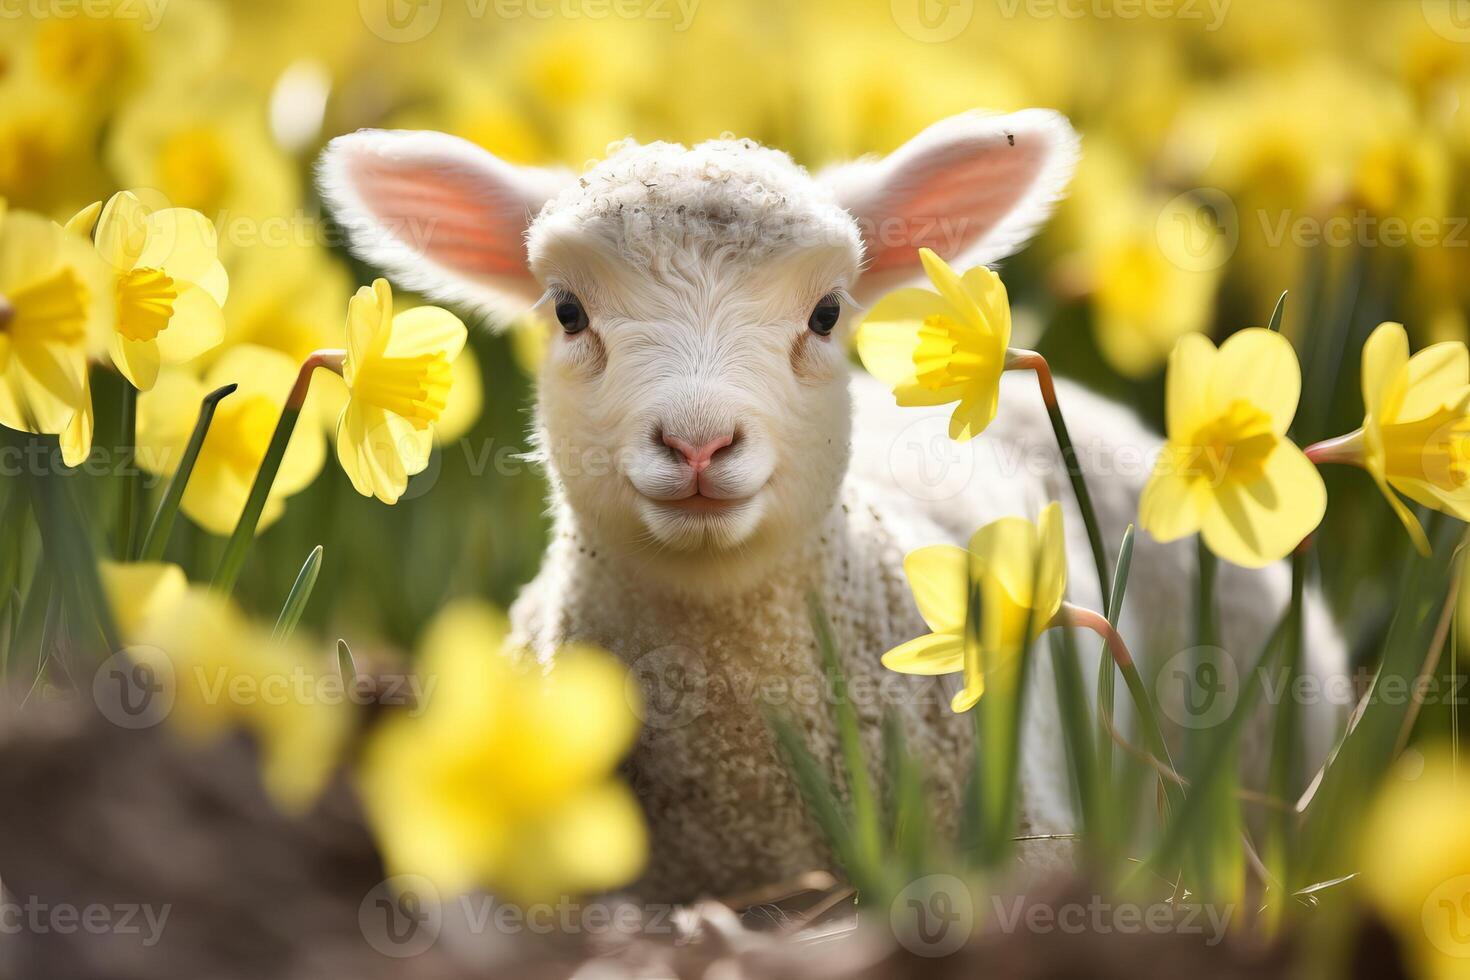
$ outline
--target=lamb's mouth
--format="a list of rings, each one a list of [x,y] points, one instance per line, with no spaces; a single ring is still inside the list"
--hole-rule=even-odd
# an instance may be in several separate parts
[[[684,514],[726,514],[741,509],[754,498],[750,496],[737,498],[718,498],[696,493],[689,496],[672,500],[654,500],[655,505]]]

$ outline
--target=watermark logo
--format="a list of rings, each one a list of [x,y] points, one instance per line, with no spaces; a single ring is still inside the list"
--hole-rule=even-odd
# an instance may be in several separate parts
[[[1422,908],[1422,924],[1427,938],[1436,949],[1448,956],[1458,958],[1470,958],[1470,875],[1462,875],[1443,882],[1430,893]]]
[[[1239,698],[1241,688],[1239,671],[1231,655],[1221,647],[1199,646],[1180,651],[1165,662],[1155,680],[1156,695],[1163,711],[1175,723],[1188,729],[1205,729],[1221,724],[1230,717]]]
[[[970,889],[963,880],[948,874],[934,874],[915,880],[897,894],[890,907],[890,925],[897,940],[906,950],[920,956],[935,958],[951,955],[966,944],[975,931],[976,921],[974,904]]]
[[[678,646],[663,646],[647,652],[632,663],[627,680],[629,702],[639,714],[644,724],[653,729],[666,730],[684,727],[700,717],[707,709],[710,678],[702,658],[689,649]]]
[[[376,36],[391,43],[411,43],[422,39],[435,29],[442,15],[443,0],[359,0],[359,13],[365,25]]]
[[[972,449],[949,438],[949,421],[947,415],[927,415],[907,425],[890,444],[888,463],[891,476],[901,489],[917,501],[938,502],[951,500],[963,493],[970,484],[975,472],[975,457]]]
[[[1422,0],[1422,10],[1427,23],[1435,33],[1448,40],[1461,43],[1470,42],[1470,0]]]
[[[151,728],[162,722],[172,710],[176,694],[176,680],[170,659],[161,649],[133,647],[114,654],[102,663],[94,674],[92,685],[93,699],[104,717],[119,728],[134,730]]]
[[[421,875],[405,874],[386,879],[369,891],[360,904],[358,918],[360,931],[370,946],[382,955],[400,959],[421,955],[435,944],[442,928],[442,913],[439,893],[431,881]]]
[[[974,17],[975,5],[974,0],[890,0],[891,14],[896,24],[904,34],[915,40],[927,43],[942,43],[954,39],[967,29]]]
[[[1155,236],[1160,249],[1167,260],[1183,271],[1206,272],[1221,268],[1233,255],[1239,242],[1239,217],[1234,201],[1223,190],[1205,187],[1185,192],[1170,199],[1161,209],[1155,224]]]

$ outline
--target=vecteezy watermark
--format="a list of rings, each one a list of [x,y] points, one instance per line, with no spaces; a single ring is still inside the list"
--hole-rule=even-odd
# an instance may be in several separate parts
[[[48,902],[36,895],[12,896],[0,888],[0,937],[24,935],[71,935],[75,934],[129,936],[141,937],[140,945],[145,948],[155,947],[161,939],[172,910],[171,904],[154,905],[145,903],[88,903]]]
[[[1022,14],[1033,19],[1106,20],[1132,21],[1141,20],[1173,20],[1202,23],[1204,31],[1217,31],[1223,24],[1233,0],[994,0],[1003,17],[1010,18]]]
[[[92,698],[103,716],[122,729],[138,730],[157,726],[170,715],[180,697],[187,697],[191,703],[209,706],[366,705],[399,706],[415,717],[425,710],[439,679],[434,674],[358,675],[349,681],[336,671],[313,669],[301,664],[277,671],[245,673],[220,665],[191,664],[181,669],[167,652],[157,647],[133,646],[114,654],[99,665],[92,679]]]
[[[942,957],[956,952],[969,941],[976,928],[975,904],[969,887],[962,879],[946,874],[934,874],[917,879],[901,890],[890,905],[890,926],[897,941],[909,952],[926,957]]]
[[[467,16],[472,19],[589,21],[626,20],[644,20],[669,23],[675,32],[685,32],[691,27],[701,0],[448,0],[462,5]],[[391,43],[412,43],[427,37],[442,21],[446,0],[358,0],[361,20],[374,35]]]
[[[795,674],[774,664],[762,670],[719,661],[683,646],[664,645],[645,652],[629,665],[626,696],[646,727],[656,730],[669,730],[686,726],[709,712],[737,706],[757,714],[766,709],[807,708],[848,703],[858,706],[948,705],[951,698],[939,678],[917,677],[889,671],[848,676],[840,693],[825,674],[809,673]]]
[[[1232,198],[1218,188],[1200,187],[1176,195],[1163,205],[1155,222],[1155,236],[1161,252],[1167,260],[1182,270],[1190,272],[1206,272],[1223,267],[1233,255],[1238,245],[1239,235],[1238,213]]]
[[[1421,0],[1421,6],[1426,22],[1435,33],[1448,40],[1460,43],[1470,43],[1470,0]]]
[[[1287,244],[1300,248],[1323,245],[1336,248],[1356,246],[1366,248],[1429,248],[1433,247],[1470,248],[1470,218],[1450,216],[1443,217],[1421,216],[1411,219],[1392,215],[1380,216],[1363,209],[1354,212],[1324,216],[1301,215],[1288,210],[1276,212],[1262,210],[1258,213],[1263,239],[1268,246],[1274,248]]]
[[[1189,729],[1211,728],[1226,721],[1233,712],[1241,694],[1240,673],[1232,656],[1224,649],[1213,646],[1197,646],[1176,653],[1163,664],[1155,679],[1155,692],[1162,711],[1176,724]]]
[[[894,21],[901,31],[914,40],[929,43],[940,43],[952,40],[965,31],[973,20],[975,9],[975,0],[890,0],[890,10]]]
[[[0,0],[0,21],[24,19],[39,20],[64,20],[87,19],[141,22],[142,30],[151,32],[159,26],[170,0]]]
[[[1214,947],[1225,939],[1235,908],[1232,904],[1221,905],[1163,902],[1145,904],[1111,901],[1098,894],[1081,901],[1033,901],[1025,896],[993,897],[991,903],[997,927],[1004,933],[1026,932],[1037,934],[1169,934],[1201,937],[1206,947]]]
[[[403,874],[386,879],[370,890],[359,905],[359,929],[371,948],[391,958],[408,958],[426,953],[445,933],[460,937],[536,935],[641,936],[670,936],[677,945],[691,932],[679,926],[680,909],[670,904],[637,904],[630,902],[581,901],[565,895],[549,901],[524,904],[502,900],[486,894],[461,894],[446,902],[431,880],[418,874]]]
[[[1444,881],[1430,892],[1421,908],[1421,923],[1427,939],[1438,950],[1448,956],[1456,958],[1470,958],[1470,875],[1461,875]]]

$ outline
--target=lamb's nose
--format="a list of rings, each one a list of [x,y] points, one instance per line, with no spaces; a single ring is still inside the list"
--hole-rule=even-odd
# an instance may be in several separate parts
[[[666,433],[660,434],[663,444],[677,451],[697,475],[709,466],[717,454],[733,445],[735,441],[735,433],[731,432],[697,446]]]

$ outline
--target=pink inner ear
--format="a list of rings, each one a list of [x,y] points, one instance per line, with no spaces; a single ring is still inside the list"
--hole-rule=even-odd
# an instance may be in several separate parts
[[[385,227],[382,232],[396,238],[438,265],[472,276],[525,276],[528,261],[523,233],[531,216],[525,202],[481,177],[442,167],[368,159],[354,161],[351,180],[359,197]]]
[[[864,242],[868,259],[865,275],[918,266],[917,249],[927,246],[948,261],[957,258],[990,233],[1016,207],[1040,173],[1049,146],[1041,139],[1017,137],[1013,146],[1003,138],[996,143],[952,145],[903,175],[902,185],[885,189],[879,198],[864,209]]]

